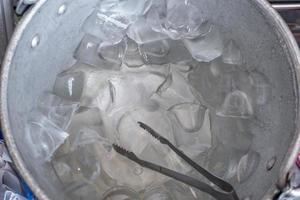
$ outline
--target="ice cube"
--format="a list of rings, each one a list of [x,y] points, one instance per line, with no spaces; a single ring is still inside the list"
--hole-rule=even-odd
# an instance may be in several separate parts
[[[152,0],[152,4],[147,14],[146,15],[147,22],[151,27],[154,31],[158,32],[163,33],[163,28],[162,24],[164,21],[166,17],[167,13],[167,0]]]
[[[67,140],[55,153],[51,162],[54,169],[57,175],[63,186],[68,193],[75,193],[78,195],[75,191],[78,186],[83,193],[87,189],[92,189],[93,187],[97,187],[97,190],[101,193],[97,195],[99,195],[114,185],[112,180],[106,175],[101,165],[101,159],[105,157],[111,153],[112,149],[111,145],[107,139],[102,137],[98,132],[88,127],[81,127],[80,130],[73,131],[70,136]],[[83,195],[88,195],[84,193]],[[81,188],[86,187],[88,188]]]
[[[250,76],[249,72],[236,69],[236,70],[225,72],[220,76],[219,77],[221,81],[220,80],[220,85],[223,85],[223,90],[226,95],[230,92],[237,90],[241,91],[247,94],[249,98],[253,98],[251,96],[252,92],[252,88],[250,82]]]
[[[99,2],[99,6],[98,7],[101,12],[105,13],[109,12],[118,13],[121,15],[129,17],[135,16],[139,16],[146,12],[148,7],[151,2],[151,0],[150,1],[148,0],[103,0]]]
[[[85,79],[84,73],[81,72],[69,73],[67,71],[61,73],[57,75],[53,91],[53,93],[57,95],[62,98],[72,101],[76,101],[79,102],[82,96],[84,83]]]
[[[194,195],[190,189],[190,187],[184,184],[174,180],[169,180],[163,185],[167,190],[171,192],[173,198],[177,200],[178,199],[190,200],[197,199]]]
[[[167,163],[168,168],[185,174],[186,173],[189,171],[190,171],[191,167],[181,158],[174,152],[170,150],[165,159],[168,164]],[[184,152],[185,154],[187,153],[185,152]]]
[[[147,145],[141,153],[140,157],[143,158],[143,159],[161,166],[169,168],[176,170],[177,169],[171,168],[175,166],[174,165],[173,161],[174,160],[166,158],[170,155],[170,150],[168,149],[164,146],[159,145],[159,141],[156,145],[150,144]]]
[[[248,180],[253,174],[256,170],[259,164],[260,160],[260,156],[257,152],[250,150],[249,152],[240,159],[237,170],[237,179],[239,183],[241,183]]]
[[[193,39],[199,36],[202,36],[208,33],[210,28],[210,25],[206,19],[207,18],[200,9],[195,6],[192,2],[182,1],[167,1],[167,15],[165,21],[162,26],[165,33],[167,33],[171,38],[175,40],[182,39],[186,38]]]
[[[251,92],[251,87],[249,77],[249,73],[240,70],[235,66],[222,63],[222,59],[218,58],[209,63],[192,63],[192,69],[188,76],[189,83],[201,94],[205,105],[211,108],[216,109],[220,107],[224,101],[227,94],[235,90],[240,90],[249,93]]]
[[[93,184],[88,183],[83,181],[78,181],[70,184],[67,184],[64,188],[64,192],[72,199],[97,199],[100,195],[101,197],[101,193],[99,193],[99,188],[98,188]]]
[[[173,40],[168,40],[169,45],[170,49],[170,50],[167,56],[168,58],[169,63],[178,64],[185,64],[190,62],[194,60],[188,49],[186,48],[184,43],[180,40],[175,41]]]
[[[130,39],[128,39],[127,42],[127,46],[124,58],[124,63],[129,67],[139,67],[143,65],[144,63],[139,51],[138,44],[134,41]]]
[[[125,40],[123,40],[119,43],[114,45],[104,46],[106,45],[102,46],[100,44],[98,51],[98,52],[100,56],[101,57],[107,61],[111,63],[115,63],[117,65],[121,66],[122,61],[124,57],[126,47],[126,43]]]
[[[196,97],[197,96],[196,91],[193,90],[190,86],[186,78],[179,72],[173,68],[171,73],[167,78],[165,82],[160,86],[157,92],[157,94],[154,94],[151,98],[156,101],[160,103],[160,104],[163,108],[168,109],[175,105],[177,105],[183,103],[197,103],[198,101]]]
[[[240,49],[236,43],[232,40],[230,40],[226,45],[223,52],[222,58],[224,63],[235,65],[241,65],[243,62],[243,57]]]
[[[52,160],[52,164],[58,176],[58,177],[65,187],[74,183],[83,183],[87,184],[89,183],[93,183],[100,177],[101,173],[101,163],[95,151],[91,145],[86,145],[82,146],[79,146],[75,149],[73,149],[66,154],[62,156],[56,157]]]
[[[82,127],[78,130],[75,132],[76,131],[72,130],[71,134],[73,134],[70,138],[72,139],[70,149],[73,150],[77,148],[92,144],[98,142],[103,148],[103,152],[99,152],[98,150],[99,155],[101,155],[105,154],[106,151],[104,149],[105,148],[110,145],[110,143],[108,139],[104,138],[103,127],[100,127],[100,130],[95,130],[96,126],[93,126],[89,127]]]
[[[272,92],[272,90],[270,82],[267,76],[261,72],[257,71],[254,71],[250,72],[250,83],[252,86],[254,91],[253,97],[252,97],[256,104],[260,105],[264,105],[265,104],[270,100]]]
[[[229,117],[247,118],[250,118],[253,114],[253,109],[251,101],[247,95],[247,94],[241,91],[237,90],[227,95],[221,109],[216,113],[220,116]]]
[[[146,188],[145,192],[143,196],[144,196],[144,200],[171,200],[173,199],[170,193],[170,191],[168,191],[163,187],[148,187],[150,188]]]
[[[174,130],[176,143],[182,151],[183,151],[189,156],[193,158],[197,156],[202,153],[206,152],[207,150],[211,148],[212,144],[212,138],[211,125],[210,114],[209,110],[206,110],[203,121],[201,129],[196,132],[192,133],[187,132],[179,126],[175,126]]]
[[[170,48],[169,44],[167,40],[159,40],[161,41],[157,41],[144,44],[139,46],[141,54],[143,57],[145,61],[145,63],[158,65],[165,64],[169,62],[169,58],[166,56],[169,54]]]
[[[124,75],[119,78],[109,79],[114,88],[114,100],[113,104],[114,106],[114,110],[119,110],[123,108],[129,109],[136,106],[143,105],[148,102],[149,98],[158,88],[165,80],[166,78],[162,75],[154,73],[146,73],[140,72],[142,73],[129,73]]]
[[[83,95],[81,101],[81,105],[84,106],[93,106],[98,105],[101,110],[105,110],[109,108],[113,100],[112,101],[113,96],[112,95],[114,89],[109,80],[113,77],[116,78],[120,76],[118,72],[116,72],[109,70],[102,70],[98,71],[90,71],[86,72],[86,80],[84,86]]]
[[[208,163],[208,169],[215,175],[226,180],[229,180],[237,176],[237,170],[239,162],[243,154],[237,150],[234,150],[230,148],[226,147],[222,145],[218,145],[211,153],[209,156]]]
[[[133,24],[128,28],[127,32],[127,36],[136,42],[136,43],[141,44],[149,43],[158,41],[169,38],[168,37],[168,36],[162,33],[157,32],[151,29],[150,24],[149,26],[145,18],[141,17],[143,18],[140,18]]]
[[[73,102],[61,99],[61,98],[53,94],[49,93],[45,93],[39,98],[38,103],[38,110],[48,118],[55,125],[63,130],[67,129],[71,121],[71,119],[75,112],[78,108],[79,107],[79,103],[77,102]]]
[[[103,13],[97,10],[96,10],[88,17],[83,25],[83,31],[96,37],[100,39],[106,43],[102,43],[102,45],[113,45],[119,43],[124,38],[126,29],[130,24],[131,23],[126,17],[122,16],[117,13]]]
[[[206,109],[199,104],[189,103],[185,103],[177,105],[173,106],[170,110],[175,114],[177,120],[181,125],[184,129],[185,131],[190,132],[195,132],[199,130],[202,126]]]
[[[140,194],[132,189],[128,187],[124,186],[116,186],[112,188],[111,188],[103,194],[103,200],[120,200],[120,198],[124,200],[136,200],[140,199]]]
[[[223,62],[222,57],[220,57],[212,61],[208,64],[210,68],[211,73],[216,77],[221,77],[226,73],[237,73],[242,71],[235,65],[228,64]],[[249,80],[249,78],[245,78],[248,80]]]
[[[88,34],[86,34],[81,41],[75,52],[74,57],[74,58],[83,63],[88,64],[94,66],[102,66],[104,65],[104,61],[99,57],[97,51],[98,47],[102,41],[98,38],[92,35]]]
[[[115,8],[117,6],[118,6],[120,0],[102,0],[102,1],[98,3],[97,7],[100,11],[106,13],[104,12],[108,12]]]
[[[184,45],[184,44],[181,40],[176,41],[169,39],[166,40],[156,41],[156,42],[140,45],[140,51],[143,57],[146,64],[154,64],[159,65],[168,63],[177,64],[186,64],[192,61],[194,59]]]
[[[88,34],[86,34],[77,48],[75,52],[74,57],[76,59],[80,62],[86,64],[96,67],[100,67],[106,69],[118,69],[120,66],[120,64],[112,62],[109,62],[99,56],[98,52],[98,48],[100,44],[103,44],[102,40],[92,35]]]
[[[150,24],[151,28],[157,32],[165,33],[171,38],[175,40],[187,38],[192,39],[196,37],[205,35],[209,32],[210,26],[207,22],[206,16],[192,3],[184,1],[154,1],[147,14],[147,22]]]
[[[223,51],[223,43],[221,34],[219,28],[216,26],[212,26],[209,31],[205,36],[201,36],[194,39],[185,39],[184,42],[186,47],[190,52],[194,59],[195,59],[201,62],[209,62],[213,60],[222,55]]]
[[[170,70],[170,65],[168,64],[164,65],[142,65],[141,67],[137,68],[131,68],[125,65],[122,65],[121,70],[122,72],[126,73],[130,72],[139,73],[143,72],[144,73],[146,72],[153,73],[165,76],[165,77],[169,74]]]
[[[93,107],[97,107],[102,112],[104,112],[109,110],[112,108],[115,96],[115,89],[112,83],[108,80],[104,85],[104,86],[100,88],[98,95],[93,99],[90,106]]]
[[[51,157],[52,157],[54,152],[62,145],[69,135],[69,134],[64,131],[58,127],[40,112],[32,112],[26,126],[24,141],[27,145],[30,152],[33,157],[37,159],[43,159],[43,161],[50,161]]]
[[[100,136],[104,137],[103,129],[103,125],[101,113],[99,109],[97,108],[87,108],[81,107],[72,118],[71,124],[70,125],[68,129],[68,133],[72,134],[71,135],[79,133],[83,129],[89,129],[88,133],[89,132],[95,131]]]
[[[111,156],[109,158],[107,157],[103,157],[102,159],[103,169],[107,174],[112,179],[116,180],[116,184],[121,185],[125,185],[137,191],[143,190],[144,189],[151,184],[158,184],[162,182],[166,178],[159,174],[145,168],[143,169],[143,173],[139,175],[135,174],[135,169],[136,163],[133,162],[125,158],[117,153],[113,151]]]
[[[211,125],[212,123],[211,129],[212,133],[214,136],[214,140],[215,144],[213,145],[220,145],[220,144],[226,147],[226,148],[235,149],[245,154],[247,153],[253,141],[253,134],[252,134],[250,129],[249,128],[249,124],[248,120],[240,118],[221,117],[216,115],[213,112],[211,115]]]
[[[192,67],[188,65],[182,64],[172,64],[171,67],[174,68],[179,72],[183,73],[187,79],[188,71],[189,73],[192,69]]]
[[[122,117],[118,126],[119,143],[127,149],[133,152],[140,156],[149,143],[150,147],[154,145],[157,146],[157,141],[147,132],[141,128],[138,124],[138,122],[142,122],[146,124],[151,127],[155,128],[155,130],[163,136],[167,138],[171,141],[174,141],[174,138],[172,130],[172,125],[168,119],[166,111],[160,110],[152,112],[141,108],[138,108],[134,110],[127,113]],[[156,152],[154,156],[155,156],[163,161],[165,159],[161,157],[160,158]],[[144,152],[148,154],[150,152]]]

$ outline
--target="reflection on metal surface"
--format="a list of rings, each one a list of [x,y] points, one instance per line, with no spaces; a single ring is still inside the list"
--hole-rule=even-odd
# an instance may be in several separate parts
[[[272,4],[272,7],[275,8],[275,9],[280,11],[281,10],[300,10],[300,3],[292,3],[288,4],[287,2],[287,4],[281,3],[276,3]]]
[[[292,32],[296,39],[299,45],[300,43],[300,0],[269,0],[269,1],[274,9],[275,9],[280,13],[283,18],[287,23]]]
[[[281,10],[283,11],[279,11],[279,12],[283,18],[287,23],[292,32],[296,39],[299,45],[300,43],[300,10]]]

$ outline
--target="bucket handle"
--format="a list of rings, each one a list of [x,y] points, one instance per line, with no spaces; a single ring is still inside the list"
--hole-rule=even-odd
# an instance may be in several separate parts
[[[300,0],[291,1],[287,2],[282,0],[283,1],[273,0],[269,0],[269,1],[274,9],[279,10],[277,11],[293,10],[300,10]]]

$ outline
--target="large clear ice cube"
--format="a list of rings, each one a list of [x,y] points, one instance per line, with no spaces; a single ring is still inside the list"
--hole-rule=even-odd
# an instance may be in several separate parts
[[[124,58],[124,63],[129,67],[135,68],[136,67],[141,67],[144,63],[144,62],[141,55],[140,54],[139,47],[138,49],[138,44],[134,41],[130,39],[127,39],[127,43],[126,50]]]
[[[172,199],[179,200],[183,199],[188,200],[193,200],[198,198],[194,195],[194,194],[191,189],[192,188],[188,186],[175,180],[169,180],[163,185],[167,190],[171,192]]]
[[[141,15],[147,11],[149,6],[152,4],[151,0],[101,0],[99,3],[98,8],[101,12],[105,13],[109,12],[118,13],[121,15],[129,17],[133,17],[133,16],[137,17]]]
[[[80,62],[90,65],[98,67],[99,66],[104,67],[107,65],[106,64],[103,59],[100,58],[97,53],[98,47],[102,41],[102,40],[92,35],[88,34],[86,34],[81,41],[74,54],[74,58],[78,60]]]
[[[173,200],[172,195],[171,196],[170,191],[166,190],[166,188],[162,187],[151,187],[147,188],[144,195],[144,199],[147,200]]]
[[[142,73],[132,73],[124,74],[123,76],[117,77],[110,79],[110,81],[114,88],[114,95],[113,99],[114,110],[119,110],[123,108],[129,109],[136,106],[143,105],[148,101],[150,96],[154,93],[165,80],[166,78],[162,75],[154,73],[146,73],[140,72]]]
[[[82,96],[85,78],[85,76],[83,72],[76,72],[72,73],[64,72],[57,75],[53,91],[53,93],[57,95],[62,98],[64,98],[71,101],[75,101],[79,102]]]
[[[32,112],[30,115],[29,121],[27,122],[25,132],[24,141],[26,144],[30,153],[34,158],[41,159],[45,162],[50,160],[54,153],[64,142],[68,137],[70,135],[58,127],[53,123],[45,116],[39,112]]]
[[[172,126],[171,122],[167,116],[166,111],[160,110],[152,112],[145,109],[138,108],[127,113],[122,117],[118,126],[118,131],[119,137],[118,135],[120,145],[133,152],[138,155],[141,155],[144,150],[148,145],[154,146],[158,146],[162,145],[148,133],[139,126],[138,122],[142,122],[152,127],[159,133],[163,136],[171,141],[174,141]],[[164,161],[164,156],[158,158]],[[155,155],[159,156],[159,154]]]
[[[253,94],[252,98],[255,104],[256,103],[258,105],[264,105],[269,102],[272,94],[272,89],[271,84],[267,76],[261,72],[260,72],[256,70],[251,72],[250,73],[250,83],[253,88]]]
[[[79,107],[79,103],[65,100],[51,93],[43,93],[45,94],[41,95],[38,101],[38,107],[37,109],[55,125],[63,130],[66,130],[71,122],[71,119],[74,114],[78,108]]]
[[[165,64],[169,62],[168,53],[169,55],[170,48],[169,44],[167,40],[160,40],[158,41],[152,42],[141,45],[140,46],[140,51],[145,61],[145,63],[160,65]]]
[[[249,149],[252,143],[254,137],[249,128],[248,121],[247,119],[238,118],[222,117],[215,115],[217,114],[211,113],[211,125],[212,123],[211,129],[212,133],[214,136],[214,146],[216,146],[221,145],[227,147],[225,148],[235,149],[244,153],[245,155]]]
[[[73,115],[71,123],[67,131],[71,134],[75,134],[75,135],[79,134],[81,130],[85,129],[89,129],[89,132],[94,131],[93,133],[98,133],[98,135],[104,137],[103,128],[103,123],[102,119],[101,112],[98,108],[90,108],[82,107]],[[85,131],[81,132],[84,133],[84,132]]]
[[[241,65],[243,62],[243,57],[240,49],[237,45],[233,40],[230,40],[226,45],[224,49],[224,51],[222,57],[224,63],[235,65]]]
[[[101,46],[100,44],[98,51],[100,57],[101,57],[107,61],[111,63],[113,63],[117,65],[121,66],[122,62],[124,58],[124,56],[126,49],[126,40],[122,40],[121,42],[114,45],[109,45]]]
[[[240,70],[240,69],[233,65],[229,65],[224,63],[219,58],[209,63],[202,63],[194,65],[188,76],[189,82],[201,95],[205,104],[206,105],[213,109],[219,109],[224,102],[226,97],[235,91],[240,91],[248,96],[252,99],[254,94],[251,84],[250,75],[248,72]]]
[[[145,64],[151,64],[160,65],[169,63],[176,64],[186,64],[192,61],[194,59],[184,45],[184,43],[180,40],[176,41],[168,39],[166,40],[162,40],[143,44],[139,46],[142,57],[143,56]]]
[[[163,182],[166,178],[157,173],[145,168],[144,167],[142,173],[136,173],[136,163],[133,162],[125,158],[114,151],[112,151],[109,156],[106,156],[102,158],[103,169],[108,176],[112,179],[116,180],[117,185],[124,185],[128,186],[133,189],[139,191],[144,189],[148,186],[154,184],[159,184]]]
[[[196,38],[192,39],[185,39],[184,42],[186,46],[186,47],[190,52],[194,59],[198,60],[200,62],[209,62],[213,60],[222,55],[224,46],[223,43],[222,37],[220,31],[218,27],[214,25],[210,29],[208,33],[204,36],[200,36]]]
[[[119,77],[119,73],[117,72],[112,71],[108,70],[95,70],[91,69],[91,70],[86,71],[86,76],[81,103],[82,106],[91,106],[100,105],[100,109],[104,110],[108,109],[112,102],[112,99],[113,87],[111,84],[110,79],[113,77]]]
[[[154,1],[147,14],[147,20],[153,30],[163,33],[167,34],[171,39],[175,40],[187,38],[191,39],[208,34],[210,26],[207,21],[207,17],[203,14],[197,6],[190,2],[184,1]]]
[[[159,88],[158,92],[152,96],[152,99],[156,100],[163,108],[168,109],[175,105],[177,105],[183,103],[198,103],[197,94],[193,89],[188,82],[188,81],[181,72],[175,69],[177,68],[173,68],[172,67],[171,72],[165,81]]]
[[[167,35],[159,32],[154,31],[151,27],[147,22],[145,18],[140,18],[133,24],[128,28],[127,32],[127,36],[136,42],[136,43],[141,44],[149,43],[165,39],[169,38],[168,37]]]
[[[251,100],[246,93],[242,92],[243,91],[236,90],[226,96],[225,100],[221,108],[217,113],[218,115],[226,117],[233,117],[246,118],[250,118],[254,113],[252,104]]]
[[[90,34],[98,38],[104,42],[102,45],[113,45],[119,43],[124,38],[126,29],[130,24],[131,22],[126,17],[122,16],[117,13],[113,13],[109,12],[105,13],[95,10],[86,20],[82,27],[84,32],[88,34]]]
[[[208,33],[211,25],[207,22],[207,18],[199,8],[191,2],[185,1],[167,1],[167,15],[165,20],[162,24],[163,30],[167,33],[169,37],[176,40],[179,39],[183,39],[187,38],[189,39],[193,39],[199,36],[202,36]]]
[[[208,169],[215,175],[226,180],[231,180],[235,178],[237,174],[237,170],[238,166],[240,160],[243,155],[243,153],[237,150],[234,150],[225,146],[221,145],[219,145],[210,152],[208,159]]]
[[[202,124],[201,129],[193,133],[185,131],[181,126],[177,125],[179,124],[174,125],[174,134],[176,143],[178,147],[182,150],[189,156],[193,158],[195,158],[201,154],[207,152],[212,146],[212,139],[213,137],[211,129],[211,123],[210,114],[209,110],[206,110],[202,120],[201,122],[199,119],[199,123]]]
[[[203,120],[204,122],[204,117],[206,109],[199,104],[189,103],[182,103],[184,104],[179,104],[172,107],[171,110],[175,115],[177,120],[181,125],[185,131],[190,132],[195,132],[199,130],[202,126]]]
[[[241,183],[248,180],[253,174],[256,170],[259,164],[260,160],[260,155],[256,152],[252,150],[250,150],[247,154],[243,156],[239,162],[237,169],[237,179],[239,183]]]

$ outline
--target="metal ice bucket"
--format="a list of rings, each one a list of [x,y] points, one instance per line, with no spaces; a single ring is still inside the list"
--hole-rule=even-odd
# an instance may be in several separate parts
[[[300,143],[299,132],[299,68],[300,56],[297,45],[286,25],[279,16],[265,0],[197,0],[202,9],[212,14],[214,23],[221,25],[238,42],[245,53],[245,59],[252,66],[257,67],[267,75],[273,87],[271,105],[263,107],[258,114],[269,123],[259,130],[260,134],[254,138],[254,149],[261,154],[261,161],[254,175],[247,181],[236,188],[241,199],[270,199],[274,197],[279,189],[283,188],[289,177],[289,171],[291,167]],[[1,82],[1,120],[7,145],[19,171],[39,199],[68,199],[60,186],[51,166],[42,163],[32,158],[23,142],[23,137],[27,115],[37,102],[37,98],[44,90],[50,90],[58,73],[73,60],[72,55],[83,34],[80,28],[83,22],[92,11],[98,0],[40,0],[26,16],[19,25],[12,39],[6,54],[3,64]],[[40,168],[35,168],[32,163],[40,164]]]

